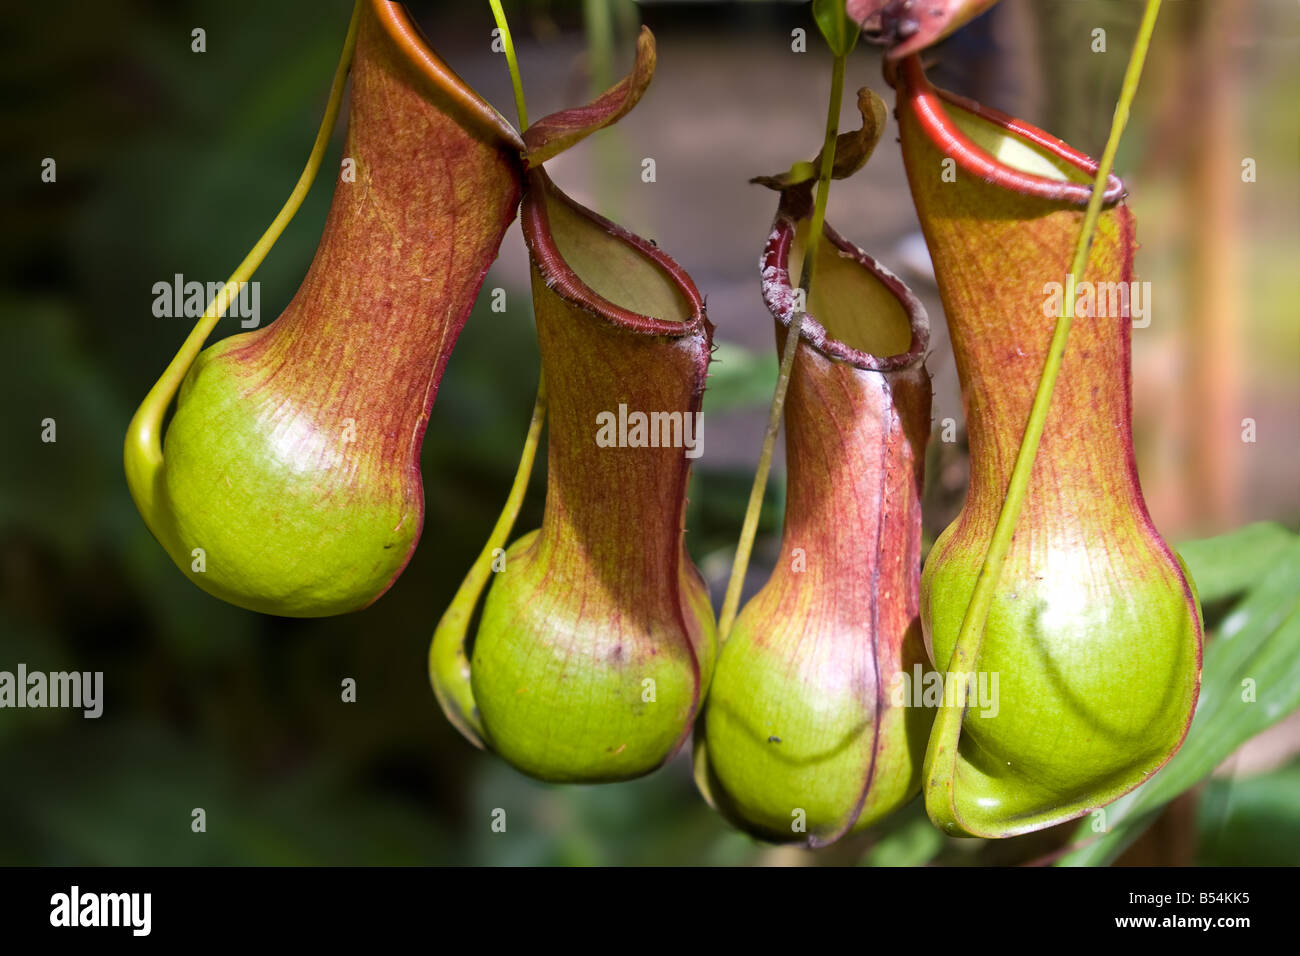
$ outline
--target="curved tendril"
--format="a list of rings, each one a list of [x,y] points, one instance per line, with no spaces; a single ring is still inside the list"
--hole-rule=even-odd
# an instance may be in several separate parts
[[[516,520],[526,493],[545,419],[546,401],[544,381],[539,379],[538,390],[526,439],[514,479],[505,504],[487,541],[437,626],[432,639],[429,655],[429,676],[436,698],[448,718],[469,741],[482,749],[485,745],[483,731],[470,685],[470,667],[464,644],[472,615],[491,572],[496,552],[504,548]]]

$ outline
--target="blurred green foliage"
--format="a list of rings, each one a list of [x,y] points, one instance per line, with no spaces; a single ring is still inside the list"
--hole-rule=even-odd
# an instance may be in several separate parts
[[[0,76],[7,92],[0,167],[7,190],[0,320],[0,440],[5,450],[0,488],[0,667],[105,672],[104,716],[94,721],[68,710],[6,710],[0,714],[0,863],[9,864],[559,864],[808,862],[899,865],[1019,862],[1053,852],[1068,835],[1037,835],[996,845],[941,837],[915,801],[877,831],[820,854],[774,850],[733,832],[696,796],[685,757],[648,778],[619,786],[562,788],[535,783],[464,743],[436,709],[424,672],[430,630],[476,554],[506,495],[531,407],[538,363],[529,314],[475,308],[443,380],[423,447],[427,526],[414,560],[389,594],[369,610],[342,618],[303,622],[252,615],[224,604],[191,586],[142,527],[121,476],[121,443],[129,416],[188,331],[188,321],[152,317],[152,284],[176,274],[222,280],[265,227],[298,175],[318,121],[350,6],[349,0],[259,5],[253,30],[245,10],[211,0],[169,4],[112,0],[90,6],[51,0],[12,8],[0,33]],[[1295,798],[1300,764],[1247,781],[1212,780],[1201,806],[1204,862],[1271,862],[1300,846]],[[749,489],[749,472],[705,470],[691,484],[687,544],[712,581],[724,578]],[[311,258],[330,197],[321,183],[258,274],[265,322],[287,303]],[[723,346],[710,373],[709,411],[765,406],[775,377],[775,357]],[[1230,559],[1200,580],[1205,593],[1230,599],[1255,581]],[[780,529],[782,482],[770,485],[758,552]],[[517,532],[539,522],[545,469],[538,468]],[[41,184],[36,170],[45,155],[58,158],[58,184]],[[197,61],[188,46],[195,24],[208,30],[208,52]],[[39,440],[44,418],[57,421],[57,443]],[[344,678],[358,682],[357,703],[340,699]],[[1207,570],[1224,554],[1212,543],[1199,560]],[[191,832],[193,809],[206,811],[206,833]],[[490,827],[497,809],[506,811],[506,834]],[[527,289],[510,288],[509,302],[527,302]]]

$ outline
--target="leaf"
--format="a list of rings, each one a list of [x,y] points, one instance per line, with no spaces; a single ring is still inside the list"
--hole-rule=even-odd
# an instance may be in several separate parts
[[[1199,844],[1196,863],[1209,866],[1292,866],[1295,862],[1295,848],[1300,845],[1300,820],[1295,811],[1296,794],[1300,792],[1300,762],[1293,762],[1272,772],[1239,780],[1222,778],[1213,780],[1206,788],[1198,812]]]
[[[946,672],[945,687],[960,674],[1000,674],[999,706],[986,709],[943,703],[927,752],[926,809],[947,832],[995,838],[1018,835],[1080,817],[1141,785],[1178,749],[1193,716],[1200,673],[1201,626],[1196,603],[1177,561],[1147,517],[1131,467],[1129,322],[1108,309],[1109,321],[1077,322],[1072,329],[1017,525],[987,604],[987,620],[972,640],[966,625],[971,596],[984,577],[986,559],[1051,344],[1052,325],[1043,321],[1043,282],[1058,278],[1076,246],[1097,163],[1036,127],[931,87],[915,57],[898,69],[897,116],[905,169],[933,263],[966,408],[971,450],[971,490],[959,516],[928,553],[922,580],[922,616],[933,662]],[[1125,282],[1131,278],[1135,239],[1132,213],[1117,201],[1124,185],[1110,176],[1084,282]]]
[[[810,251],[810,186],[784,193],[761,261],[763,298],[774,319],[779,351],[798,316],[801,323],[784,411],[788,495],[781,555],[767,582],[739,613],[720,660],[696,740],[696,776],[702,793],[732,824],[765,840],[825,846],[878,821],[915,795],[932,711],[895,698],[900,682],[920,672],[925,654],[918,620],[921,460],[929,431],[931,395],[923,360],[930,332],[920,301],[868,255],[824,225],[824,241]],[[817,255],[817,280],[805,302],[793,282],[806,256]],[[810,575],[802,561],[829,555],[835,559]],[[791,828],[791,807],[801,808],[803,827]]]
[[[612,124],[627,114],[638,102],[650,84],[656,64],[656,53],[653,33],[643,25],[637,40],[636,58],[632,71],[620,81],[589,104],[555,112],[531,124],[522,136],[526,147],[523,155],[526,168],[534,168],[571,147],[594,132]]]
[[[1240,745],[1300,707],[1300,541],[1295,535],[1254,589],[1225,618],[1205,654],[1200,702],[1181,750],[1151,781],[1106,808],[1108,830],[1098,838],[1087,823],[1080,828],[1077,839],[1085,844],[1062,859],[1058,865],[1103,865],[1112,861],[1148,825],[1163,806],[1205,778]]]
[[[836,141],[832,171],[832,179],[845,179],[859,170],[871,156],[883,133],[887,116],[887,108],[883,100],[869,88],[864,87],[858,90],[858,108],[863,121],[860,129],[839,134]],[[797,162],[787,172],[773,176],[754,177],[749,181],[776,190],[783,190],[816,179],[820,169],[824,151],[820,151],[812,162]]]
[[[838,57],[846,56],[854,48],[860,31],[857,25],[847,14],[844,0],[813,0],[813,16],[821,32],[833,54]]]
[[[1178,550],[1197,585],[1198,593],[1203,604],[1209,604],[1246,591],[1257,582],[1296,539],[1296,535],[1277,523],[1261,522],[1248,525],[1227,534],[1185,543]]]
[[[128,486],[146,525],[183,573],[206,592],[241,608],[289,616],[327,616],[365,608],[387,590],[409,562],[423,527],[424,497],[418,462],[426,424],[445,366],[516,209],[522,183],[517,133],[428,48],[400,4],[359,4],[305,175],[273,225],[205,311],[199,284],[185,283],[186,312],[204,312],[131,421],[123,453]],[[342,94],[352,41],[346,158],[313,262],[292,300],[276,320],[227,338],[199,353],[219,319],[227,291],[249,309],[259,286],[245,284],[294,211],[324,152]],[[164,437],[163,420],[174,396],[177,403]]]
[[[686,273],[661,250],[570,200],[537,168],[530,173],[522,204],[521,226],[532,264],[533,297],[547,408],[547,490],[541,528],[520,537],[504,552],[487,594],[471,652],[457,658],[470,604],[455,629],[439,628],[430,657],[448,663],[431,676],[445,682],[438,698],[459,728],[476,712],[487,743],[508,762],[534,777],[559,782],[596,782],[636,777],[662,764],[683,742],[706,691],[715,653],[713,614],[704,582],[685,557],[683,513],[711,341],[702,298]],[[649,688],[656,707],[627,708]]]

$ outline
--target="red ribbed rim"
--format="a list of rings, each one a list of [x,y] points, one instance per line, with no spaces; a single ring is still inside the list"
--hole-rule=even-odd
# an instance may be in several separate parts
[[[911,330],[911,344],[908,351],[890,356],[879,356],[859,350],[831,336],[811,312],[806,312],[800,327],[800,339],[827,357],[842,361],[867,371],[890,372],[905,369],[920,363],[928,347],[930,330],[928,315],[919,299],[900,279],[861,249],[840,235],[828,225],[824,225],[823,234],[841,254],[850,257],[890,291],[903,307]],[[804,186],[784,191],[761,261],[763,299],[772,315],[788,329],[794,316],[794,286],[789,273],[789,254],[796,232],[797,224],[811,214],[811,186]]]
[[[937,89],[927,80],[918,56],[913,55],[902,61],[898,70],[898,109],[909,109],[925,133],[941,151],[955,160],[958,166],[971,175],[1017,193],[1086,207],[1092,192],[1092,185],[1064,182],[1020,171],[999,161],[968,138],[947,114],[943,104],[950,103],[1040,147],[1094,178],[1100,166],[1097,161],[1037,127],[953,93]],[[1121,180],[1111,172],[1103,198],[1104,207],[1112,206],[1124,198],[1125,188]]]

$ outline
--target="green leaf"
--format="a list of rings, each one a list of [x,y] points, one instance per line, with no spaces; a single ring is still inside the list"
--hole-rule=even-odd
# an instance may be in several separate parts
[[[1262,522],[1248,525],[1224,535],[1181,544],[1178,550],[1196,584],[1202,604],[1207,605],[1244,592],[1257,582],[1296,539],[1296,535],[1278,523]]]
[[[813,15],[834,56],[846,56],[855,46],[859,33],[859,28],[848,16],[845,9],[845,0],[813,0]]]
[[[1092,830],[1091,820],[1081,825],[1076,837],[1082,846],[1062,859],[1058,865],[1103,865],[1110,862],[1149,825],[1163,806],[1205,778],[1240,745],[1300,707],[1300,539],[1289,534],[1290,542],[1271,558],[1256,587],[1245,596],[1223,620],[1214,639],[1206,647],[1199,704],[1183,747],[1151,781],[1106,807],[1108,829],[1098,837]],[[1198,560],[1215,552],[1217,539],[1187,548]],[[1248,528],[1224,540],[1223,551]]]
[[[1197,857],[1198,866],[1294,866],[1295,849],[1300,843],[1300,821],[1295,812],[1296,796],[1300,791],[1300,761],[1294,761],[1274,771],[1241,779],[1216,778],[1207,785],[1198,808],[1199,847]]]

